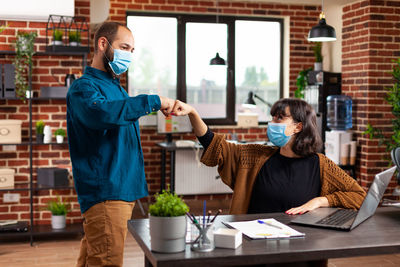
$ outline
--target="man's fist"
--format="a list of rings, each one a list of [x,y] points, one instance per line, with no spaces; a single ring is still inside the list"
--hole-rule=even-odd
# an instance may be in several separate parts
[[[166,116],[170,114],[174,106],[175,100],[171,99],[166,97],[160,96],[161,106],[160,111]]]

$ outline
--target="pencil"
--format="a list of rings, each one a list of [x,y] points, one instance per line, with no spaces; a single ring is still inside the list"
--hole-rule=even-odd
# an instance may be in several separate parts
[[[211,221],[212,224],[216,218],[222,211],[223,210],[219,209],[216,214]]]
[[[207,223],[211,222],[210,221],[210,217],[212,212],[211,211],[210,209],[208,212]]]

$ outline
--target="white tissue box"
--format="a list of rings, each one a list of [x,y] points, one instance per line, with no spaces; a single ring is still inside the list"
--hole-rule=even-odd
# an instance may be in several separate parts
[[[238,247],[242,244],[242,232],[236,229],[220,228],[215,231],[214,232],[214,237],[215,247],[236,249]]]
[[[243,128],[252,127],[258,127],[258,115],[257,113],[253,113],[246,112],[242,113],[238,113],[238,118],[237,125],[240,127],[245,127]]]

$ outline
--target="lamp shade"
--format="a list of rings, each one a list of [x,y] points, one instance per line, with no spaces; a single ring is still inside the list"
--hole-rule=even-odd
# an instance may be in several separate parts
[[[216,56],[210,60],[210,65],[226,65],[226,63],[224,59],[219,56],[219,53],[216,53]]]
[[[309,32],[308,37],[308,41],[318,42],[322,42],[335,41],[336,39],[336,34],[335,29],[331,26],[327,24],[325,18],[320,18],[318,25],[314,26]]]
[[[248,97],[244,104],[249,105],[256,105],[255,101],[253,97],[253,92],[250,91],[248,94]]]

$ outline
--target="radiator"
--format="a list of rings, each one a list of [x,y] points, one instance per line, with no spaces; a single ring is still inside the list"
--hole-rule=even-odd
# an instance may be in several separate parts
[[[201,163],[199,165],[196,159],[196,149],[191,149],[189,150],[176,150],[175,173],[175,192],[179,195],[207,194],[222,193],[231,193],[232,191],[228,186],[223,183],[217,171],[217,167],[208,167]],[[201,156],[202,150],[200,150],[198,154],[199,158]]]

